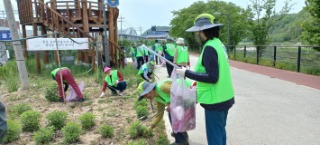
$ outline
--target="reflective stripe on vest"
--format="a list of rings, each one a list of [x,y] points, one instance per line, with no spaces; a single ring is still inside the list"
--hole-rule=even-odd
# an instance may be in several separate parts
[[[166,51],[169,55],[173,57],[174,56],[175,46],[175,45],[171,43],[167,43],[169,44],[166,44]]]
[[[56,77],[56,75],[59,70],[66,69],[66,68],[69,69],[66,67],[60,67],[62,68],[57,68],[52,71],[51,74],[52,75],[55,77]]]
[[[119,79],[118,75],[117,70],[112,70],[111,75],[111,80],[109,75],[108,74],[105,78],[105,80],[108,84],[108,85],[112,86],[116,86],[114,83]]]
[[[176,58],[176,62],[177,64],[184,63],[188,63],[188,56],[189,56],[188,52],[188,48],[187,46],[183,46],[177,45],[176,47],[177,51],[177,55],[178,57]]]
[[[208,104],[213,104],[223,102],[229,100],[234,97],[234,92],[232,84],[230,69],[230,66],[227,58],[225,54],[226,53],[222,46],[222,44],[220,40],[216,38],[212,40],[207,41],[205,45],[203,47],[201,54],[195,67],[195,71],[199,73],[206,73],[205,67],[202,64],[202,59],[204,50],[206,46],[210,46],[214,48],[216,50],[218,57],[219,74],[219,78],[217,82],[214,84],[201,82],[197,81],[197,87],[196,85],[197,95],[197,100],[199,103]]]

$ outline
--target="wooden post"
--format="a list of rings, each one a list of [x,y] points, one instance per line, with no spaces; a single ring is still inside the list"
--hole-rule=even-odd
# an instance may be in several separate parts
[[[89,35],[89,23],[88,12],[87,8],[88,8],[87,4],[87,0],[82,0],[82,15],[83,29],[85,34],[84,33],[84,37],[88,37],[86,35]],[[83,60],[87,63],[89,62],[88,51],[83,51],[84,56],[83,56],[85,60]]]
[[[114,42],[114,37],[112,36],[116,35],[114,33],[114,23],[113,19],[114,21],[113,16],[114,16],[113,11],[114,8],[110,8],[108,5],[109,16],[108,14],[108,20],[109,24],[108,22],[109,34],[109,38],[108,36],[109,40],[108,41]],[[116,63],[116,59],[115,55],[116,55],[114,51],[114,45],[111,43],[109,43],[109,54],[111,59],[110,60],[114,63]]]
[[[35,53],[37,68],[37,73],[39,74],[41,72],[41,68],[40,55],[38,51],[35,52]],[[37,31],[37,24],[35,23],[31,24],[33,25],[33,36],[38,36]]]
[[[24,56],[28,61],[29,55],[27,49],[27,47],[26,40],[23,40],[24,44],[25,51],[24,52]],[[26,38],[27,37],[26,30],[26,25],[22,25],[22,28],[23,38]]]
[[[44,64],[49,64],[49,51],[44,51],[44,56],[43,60]],[[46,29],[45,31],[45,27],[43,24],[41,27],[41,35],[43,35],[47,34]]]

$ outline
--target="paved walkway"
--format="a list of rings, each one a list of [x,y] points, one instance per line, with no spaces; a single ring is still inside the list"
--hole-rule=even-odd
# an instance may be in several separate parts
[[[318,145],[320,141],[319,135],[320,133],[320,104],[320,77],[261,66],[234,61],[230,61],[233,83],[235,90],[235,96],[236,104],[230,109],[227,124],[227,145],[299,145],[303,144],[314,145]],[[188,132],[190,145],[207,145],[206,139],[204,119],[205,118],[203,109],[198,103],[196,112],[197,116],[197,120],[196,129]],[[167,76],[165,67],[158,66],[155,73],[162,79]],[[173,142],[173,138],[170,136],[171,128],[167,117],[165,117],[166,131],[170,141]],[[195,54],[190,57],[191,62],[191,66],[195,66],[198,58]]]

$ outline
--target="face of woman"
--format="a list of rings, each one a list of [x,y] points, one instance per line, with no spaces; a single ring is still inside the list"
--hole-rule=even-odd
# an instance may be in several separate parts
[[[155,90],[153,90],[151,91],[143,97],[147,98],[145,99],[150,99],[154,98],[156,94],[155,95]]]
[[[206,36],[205,36],[203,31],[197,31],[199,32],[195,32],[196,38],[198,41],[202,42],[206,41],[207,37],[206,39]]]

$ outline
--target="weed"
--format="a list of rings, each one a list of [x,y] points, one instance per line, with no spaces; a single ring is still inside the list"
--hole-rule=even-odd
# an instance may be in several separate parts
[[[98,129],[100,134],[102,135],[102,137],[106,138],[107,137],[111,138],[113,136],[114,132],[114,130],[112,126],[104,125],[102,126]]]
[[[107,116],[109,117],[113,117],[116,116],[118,112],[117,111],[116,109],[112,109],[108,112]]]
[[[128,124],[132,123],[133,119],[132,121],[132,118],[128,117],[126,119],[127,123],[130,123]]]
[[[61,129],[64,125],[65,126],[66,121],[67,117],[67,113],[62,111],[54,111],[50,113],[46,116],[46,118],[48,121],[48,126],[54,126],[56,130],[57,129]]]
[[[74,122],[68,122],[70,123],[66,123],[68,124],[62,128],[63,139],[65,143],[73,143],[78,141],[81,133],[82,131],[81,126],[78,124]]]
[[[57,86],[53,85],[53,86],[46,88],[45,97],[48,101],[52,102],[56,102],[61,101],[58,99],[60,99],[58,95],[57,94],[57,90],[58,90]]]
[[[143,106],[137,106],[136,109],[137,114],[138,118],[145,116],[147,116],[149,113],[147,107]]]
[[[33,139],[36,143],[37,144],[45,144],[50,142],[53,138],[55,127],[52,126],[45,128],[39,128],[41,129],[36,132],[35,133],[33,137]]]
[[[7,120],[7,131],[2,141],[5,143],[8,143],[19,139],[20,134],[22,130],[21,128],[22,128],[20,123],[19,122],[15,120],[9,120],[11,119]]]
[[[135,138],[143,136],[145,137],[149,137],[153,136],[151,129],[149,132],[145,126],[142,126],[141,122],[139,121],[135,121],[137,122],[132,123],[129,128],[128,132],[131,138]]]
[[[27,111],[21,114],[20,117],[21,122],[22,126],[22,130],[25,131],[31,132],[36,131],[39,129],[39,121],[41,116],[40,112],[31,110],[30,110],[28,111]]]
[[[27,111],[32,110],[31,106],[27,105],[29,104],[23,103],[21,103],[13,107],[13,112],[17,114],[19,116],[23,113]]]
[[[147,144],[145,139],[138,139],[140,140],[131,141],[126,144],[127,145],[147,145]]]
[[[157,138],[156,143],[156,145],[169,145],[170,144],[166,136],[165,135],[161,135]]]
[[[135,107],[140,106],[147,106],[148,104],[147,100],[145,99],[144,99],[140,101],[136,100],[135,103]]]
[[[95,118],[94,114],[90,113],[85,113],[79,117],[79,119],[81,122],[82,126],[84,129],[88,129],[92,128],[95,124]]]

